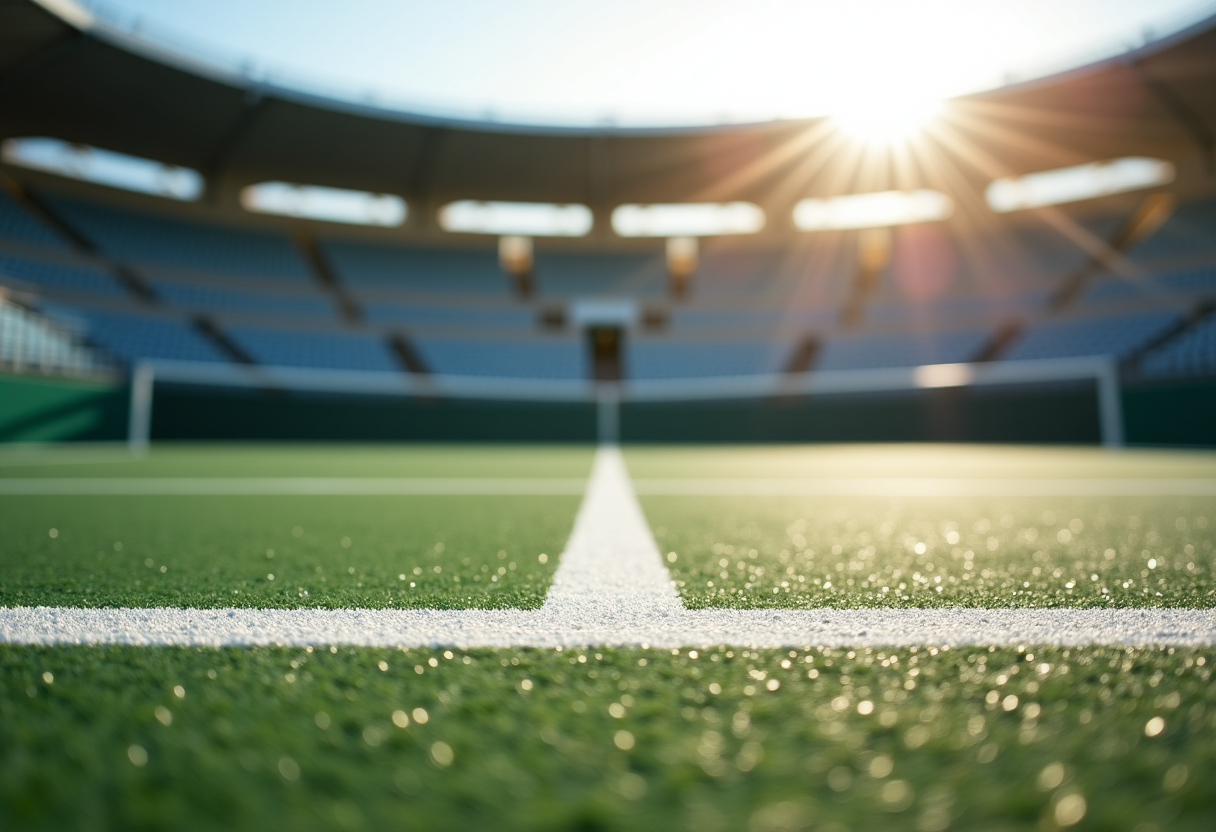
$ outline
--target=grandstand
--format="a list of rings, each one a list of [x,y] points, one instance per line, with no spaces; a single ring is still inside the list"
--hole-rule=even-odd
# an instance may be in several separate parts
[[[1119,55],[949,98],[911,133],[877,139],[852,132],[843,114],[712,125],[528,124],[414,111],[291,85],[271,72],[193,54],[94,1],[0,0],[0,828],[596,829],[795,830],[1105,829],[1206,831],[1216,810],[1216,706],[1211,687],[1216,632],[1216,15],[1143,37]]]

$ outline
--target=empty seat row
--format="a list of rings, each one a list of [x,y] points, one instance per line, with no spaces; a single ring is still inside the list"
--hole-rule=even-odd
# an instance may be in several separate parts
[[[1216,314],[1209,314],[1206,318],[1159,348],[1148,353],[1141,362],[1140,369],[1144,375],[1151,377],[1216,374]]]
[[[391,372],[398,371],[400,366],[391,353],[384,339],[369,334],[258,329],[251,327],[232,327],[226,333],[261,365],[305,367],[321,369]]]
[[[156,295],[170,306],[202,312],[227,312],[274,317],[288,317],[335,318],[335,308],[332,300],[318,293],[271,294],[266,292],[255,292],[210,286],[153,280],[151,284]]]
[[[642,380],[689,378],[703,378],[771,374],[779,371],[786,360],[788,350],[779,343],[769,342],[739,342],[677,343],[658,341],[627,341],[624,357],[624,372],[627,377]]]
[[[816,369],[838,371],[912,366],[932,364],[968,362],[975,359],[990,335],[986,330],[975,330],[959,332],[933,332],[872,336],[846,336],[828,340],[817,364]]]
[[[77,265],[64,265],[0,252],[0,283],[21,284],[38,289],[77,293],[112,298],[129,297],[129,291],[109,273],[97,267]]]
[[[54,210],[102,252],[125,261],[173,267],[226,276],[264,280],[307,282],[311,280],[309,269],[286,235],[274,232],[235,228],[162,216],[155,216],[63,197],[49,197],[47,201]]]
[[[229,360],[228,356],[184,320],[100,312],[95,310],[51,306],[46,309],[51,315],[74,325],[86,333],[90,342],[128,364],[143,359],[164,359],[188,361],[224,362]]]
[[[589,365],[587,349],[582,339],[564,337],[533,341],[466,341],[419,338],[414,343],[424,362],[431,372],[442,375],[571,380],[587,378]]]
[[[0,241],[9,240],[50,249],[61,250],[70,250],[70,243],[63,236],[13,201],[4,191],[0,189]]]
[[[1044,322],[1030,328],[1016,341],[1004,357],[1009,360],[1105,355],[1123,359],[1161,334],[1178,320],[1178,314],[1170,311],[1154,311],[1139,314],[1087,319],[1073,319]]]

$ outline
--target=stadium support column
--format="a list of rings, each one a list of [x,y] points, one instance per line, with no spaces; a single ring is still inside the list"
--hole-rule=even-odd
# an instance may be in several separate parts
[[[888,264],[891,254],[892,236],[889,228],[872,228],[861,231],[858,237],[858,268],[841,316],[841,325],[846,328],[854,328],[862,322],[869,299],[877,285],[879,277]]]
[[[500,267],[512,279],[516,295],[521,298],[527,298],[532,295],[533,253],[532,238],[524,236],[509,235],[499,238],[499,259]]]
[[[138,362],[131,375],[128,432],[128,448],[133,455],[142,456],[147,450],[149,444],[153,398],[154,378],[154,368],[149,362]]]
[[[1103,445],[1109,448],[1121,448],[1124,444],[1124,431],[1118,367],[1114,359],[1105,359],[1098,370],[1097,376],[1100,431]]]
[[[673,237],[667,239],[666,250],[666,259],[670,280],[670,293],[673,299],[682,299],[687,296],[691,279],[698,265],[698,241],[696,237]]]

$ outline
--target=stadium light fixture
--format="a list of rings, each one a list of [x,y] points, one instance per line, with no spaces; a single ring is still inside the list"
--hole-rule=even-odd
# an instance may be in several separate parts
[[[1074,202],[1167,184],[1175,178],[1175,167],[1168,161],[1144,157],[1124,157],[1117,159],[999,179],[992,182],[986,189],[986,200],[992,210],[1000,213]]]
[[[590,233],[594,220],[590,208],[581,204],[564,204],[462,200],[447,204],[439,211],[439,224],[447,232],[534,237],[581,237]]]
[[[404,222],[408,211],[406,203],[399,196],[335,188],[269,181],[247,186],[241,190],[240,199],[244,208],[251,212],[348,224],[387,227],[401,226]]]
[[[512,235],[508,235],[499,238],[499,259],[500,265],[508,274],[517,275],[525,275],[531,272],[533,265],[533,246],[531,237]]]
[[[195,201],[202,195],[205,181],[199,172],[189,168],[166,164],[143,158],[48,137],[20,137],[7,139],[0,146],[0,157],[5,163],[101,185],[183,201]]]
[[[825,199],[805,199],[798,202],[792,214],[795,227],[803,231],[842,230],[876,228],[944,220],[953,213],[953,202],[948,195],[934,190],[923,189],[909,192],[891,191],[841,196]]]
[[[727,203],[652,204],[648,205],[629,204],[618,206],[612,213],[612,225],[615,232],[622,237],[696,237],[726,235],[755,234],[765,226],[765,214],[760,207],[752,203],[739,201]]]

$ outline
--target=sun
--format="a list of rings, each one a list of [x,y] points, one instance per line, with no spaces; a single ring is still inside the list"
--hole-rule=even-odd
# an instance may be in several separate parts
[[[830,119],[840,131],[854,140],[869,145],[887,145],[910,141],[940,115],[944,104],[941,100],[908,94],[897,95],[889,94],[880,96],[870,95],[856,95],[832,110]]]

